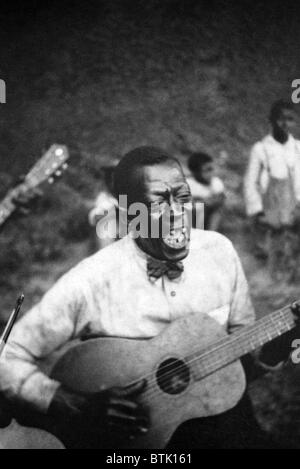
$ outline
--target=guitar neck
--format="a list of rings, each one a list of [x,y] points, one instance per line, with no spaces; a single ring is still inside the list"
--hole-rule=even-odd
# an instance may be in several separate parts
[[[207,375],[212,373],[260,347],[287,332],[295,327],[295,321],[289,306],[280,310],[266,316],[257,321],[252,325],[244,328],[239,332],[226,337],[218,342],[209,347],[203,353],[196,353],[188,358],[193,360],[195,371],[199,379]]]
[[[14,211],[16,207],[12,200],[12,196],[9,194],[1,201],[0,206],[0,226],[9,218]]]
[[[0,226],[10,217],[16,208],[16,204],[14,202],[14,198],[20,189],[22,188],[22,191],[30,189],[31,187],[35,187],[35,185],[30,183],[30,182],[26,177],[25,181],[14,189],[10,190],[5,197],[0,203]]]
[[[0,203],[0,226],[7,220],[16,208],[16,205],[13,200],[21,193],[25,193],[28,191],[37,187],[45,181],[49,180],[50,183],[56,174],[58,177],[67,166],[66,162],[69,157],[68,148],[62,145],[53,144],[49,149],[35,164],[31,169],[25,178],[23,183],[8,192],[5,198]]]

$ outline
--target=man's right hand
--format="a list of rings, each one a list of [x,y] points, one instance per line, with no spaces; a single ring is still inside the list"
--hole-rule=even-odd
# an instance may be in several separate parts
[[[74,444],[76,445],[75,438],[79,438],[81,446],[84,438],[87,445],[91,444],[92,446],[96,444],[104,447],[111,442],[126,438],[130,439],[147,432],[149,425],[149,420],[146,410],[137,401],[137,397],[145,389],[146,383],[144,380],[125,388],[115,387],[102,391],[88,395],[78,394],[71,392],[62,386],[58,389],[51,403],[48,411],[48,415],[58,421],[64,422],[69,429],[65,428],[66,433],[71,432],[75,429]]]

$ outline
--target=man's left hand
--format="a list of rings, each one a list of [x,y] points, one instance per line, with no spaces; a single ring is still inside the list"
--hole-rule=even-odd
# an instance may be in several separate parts
[[[295,320],[296,326],[298,329],[300,326],[300,304],[298,302],[294,302],[291,306],[291,311],[293,315]]]

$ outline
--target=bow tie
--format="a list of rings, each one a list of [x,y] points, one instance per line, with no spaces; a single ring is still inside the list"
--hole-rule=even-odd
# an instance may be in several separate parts
[[[165,275],[170,279],[168,280],[173,280],[179,277],[182,273],[184,269],[182,262],[163,261],[155,259],[151,257],[148,257],[147,262],[147,272],[149,280],[153,282],[157,279]]]

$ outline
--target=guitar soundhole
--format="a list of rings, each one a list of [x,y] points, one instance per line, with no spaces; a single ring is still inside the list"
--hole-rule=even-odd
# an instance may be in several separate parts
[[[174,358],[169,358],[160,364],[156,373],[157,383],[161,390],[168,394],[179,394],[185,390],[189,384],[190,380],[190,374],[189,369],[185,363],[181,360]]]

